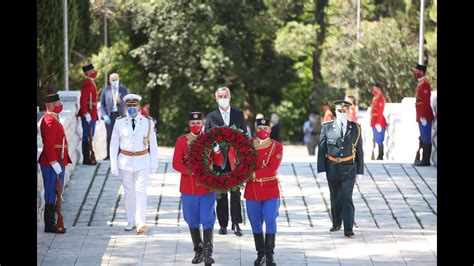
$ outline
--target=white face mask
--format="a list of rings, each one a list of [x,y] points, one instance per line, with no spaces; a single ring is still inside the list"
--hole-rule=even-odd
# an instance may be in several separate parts
[[[346,122],[347,120],[347,115],[348,117],[347,113],[342,113],[336,110],[335,109],[336,113],[336,116],[338,120],[342,122]]]
[[[229,99],[225,98],[220,98],[219,100],[218,98],[218,103],[221,108],[227,108],[225,107],[229,106]]]
[[[119,80],[114,80],[112,83],[112,87],[117,88],[119,87]]]

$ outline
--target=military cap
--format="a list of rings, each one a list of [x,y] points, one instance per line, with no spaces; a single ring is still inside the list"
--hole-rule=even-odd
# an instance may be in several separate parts
[[[45,103],[49,103],[53,102],[60,101],[60,98],[58,94],[57,93],[55,94],[46,95],[44,98]]]
[[[260,119],[256,119],[256,125],[259,126],[270,126],[270,119],[266,118],[258,118]]]
[[[123,99],[126,103],[126,104],[130,105],[131,104],[137,104],[141,101],[142,97],[136,94],[127,94]]]
[[[426,65],[417,64],[416,67],[417,70],[420,70],[426,72],[426,67],[427,69]]]
[[[335,107],[336,105],[336,109],[349,108],[352,104],[350,102],[343,100],[337,100],[335,101],[334,102]]]
[[[93,69],[94,69],[94,68],[93,64],[90,64],[83,66],[82,69],[84,73]]]
[[[189,114],[188,112],[189,120],[202,120],[202,112],[190,112]]]

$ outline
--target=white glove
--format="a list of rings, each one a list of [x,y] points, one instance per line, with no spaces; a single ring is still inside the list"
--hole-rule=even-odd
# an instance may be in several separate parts
[[[111,169],[111,171],[112,175],[117,176],[118,176],[118,169]]]
[[[380,124],[376,124],[375,127],[378,133],[379,131],[379,134],[382,130],[382,128]]]
[[[51,165],[56,173],[57,174],[59,175],[62,171],[60,164],[57,162],[56,162]]]
[[[103,118],[103,119],[105,123],[105,124],[110,125],[111,121],[109,116],[108,115],[104,115]]]
[[[361,174],[357,174],[356,177],[356,181],[360,181],[358,180],[364,176]]]
[[[158,172],[156,171],[159,169],[155,168],[150,168],[150,174],[154,174]]]
[[[89,113],[86,113],[85,117],[88,124],[91,120],[91,117]]]
[[[326,178],[326,172],[318,172],[317,175],[318,178]]]
[[[217,145],[213,147],[213,149],[215,153],[219,152],[220,148],[219,144],[215,144]]]
[[[424,126],[426,126],[427,125],[427,121],[424,117],[420,117],[421,124]]]

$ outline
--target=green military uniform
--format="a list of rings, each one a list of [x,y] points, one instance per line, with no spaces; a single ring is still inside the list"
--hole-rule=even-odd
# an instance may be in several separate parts
[[[352,231],[354,220],[354,206],[352,198],[353,190],[357,175],[363,175],[364,169],[362,142],[360,125],[354,122],[347,120],[344,124],[346,127],[344,136],[341,134],[341,121],[337,119],[323,124],[319,143],[317,167],[318,173],[322,172],[326,172],[326,176],[330,190],[331,214],[333,226],[330,231],[336,231],[340,229],[342,221],[344,224],[344,231],[346,236],[354,235]],[[351,104],[345,101],[335,101],[336,108],[341,110],[350,106]]]

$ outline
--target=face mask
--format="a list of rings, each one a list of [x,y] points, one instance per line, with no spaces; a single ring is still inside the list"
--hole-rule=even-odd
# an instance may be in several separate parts
[[[133,117],[135,117],[136,116],[138,112],[138,108],[136,107],[129,107],[127,110],[128,114]]]
[[[119,87],[119,80],[114,80],[112,83],[112,87],[117,88]]]
[[[417,79],[421,78],[422,76],[422,74],[418,71],[413,71],[413,76]]]
[[[316,121],[316,117],[310,116],[309,119],[311,122],[315,123]]]
[[[60,106],[54,106],[53,111],[54,113],[59,114],[63,109],[63,105],[58,105]]]
[[[219,100],[218,98],[218,103],[221,108],[224,108],[228,106],[229,104],[229,99],[224,98],[220,98]]]
[[[377,89],[376,88],[372,88],[372,92],[371,90],[372,95],[374,95],[374,97],[377,93]]]
[[[201,131],[202,129],[202,125],[192,125],[194,126],[190,126],[190,130],[194,135],[198,135]]]
[[[265,130],[260,130],[262,131],[258,131],[256,134],[259,139],[264,140],[268,138],[270,134],[271,133]]]
[[[342,113],[336,110],[336,115],[338,120],[342,122],[346,122],[347,120],[347,113]]]

